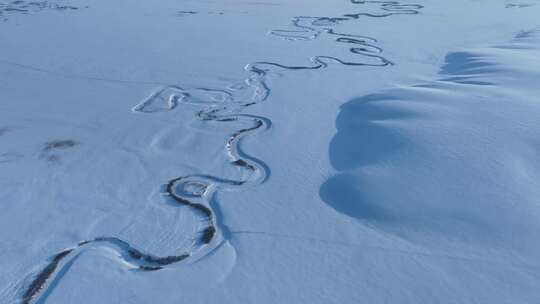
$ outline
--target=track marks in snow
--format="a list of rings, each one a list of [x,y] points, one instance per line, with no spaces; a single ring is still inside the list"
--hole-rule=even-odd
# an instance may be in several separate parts
[[[30,1],[17,0],[9,2],[0,2],[0,16],[5,22],[7,15],[22,14],[30,14],[46,10],[66,11],[73,10],[77,10],[80,8],[75,6],[63,4],[57,1]]]
[[[279,63],[262,61],[247,64],[244,68],[247,75],[243,81],[224,88],[187,88],[176,85],[164,85],[131,109],[134,113],[151,114],[160,113],[172,115],[184,104],[201,107],[195,114],[199,120],[208,124],[226,124],[230,126],[241,126],[231,134],[224,144],[224,150],[232,169],[240,171],[240,179],[230,179],[214,175],[195,174],[172,177],[164,186],[162,193],[164,197],[172,202],[174,207],[187,207],[200,217],[203,225],[194,239],[193,245],[187,249],[179,249],[177,254],[162,257],[141,251],[122,239],[115,237],[101,237],[81,242],[75,246],[61,251],[52,257],[44,268],[35,275],[23,294],[23,303],[32,303],[47,294],[47,289],[54,288],[50,282],[59,282],[56,278],[72,263],[82,251],[90,247],[113,250],[119,254],[118,262],[138,271],[156,271],[190,258],[198,258],[203,257],[223,245],[231,234],[226,227],[221,226],[221,219],[217,218],[221,213],[215,201],[216,193],[220,191],[241,191],[265,182],[270,177],[270,168],[262,161],[244,152],[241,147],[242,140],[248,136],[253,136],[271,127],[271,122],[268,118],[240,113],[246,108],[267,100],[271,93],[268,83],[268,76],[275,72],[286,72],[317,70],[325,68],[334,63],[342,65],[359,67],[364,66],[381,67],[393,65],[389,60],[379,55],[383,50],[375,44],[377,39],[365,36],[335,32],[333,26],[341,22],[357,19],[363,14],[348,14],[336,18],[324,17],[296,17],[293,21],[294,30],[273,30],[273,35],[292,40],[305,40],[314,39],[323,34],[336,36],[335,45],[347,46],[352,54],[361,56],[364,60],[348,61],[334,57],[322,55],[313,57],[311,65],[284,65]],[[421,5],[406,5],[391,1],[353,1],[354,4],[377,3],[387,12],[384,16],[363,15],[370,17],[385,17],[398,14],[416,14]]]
[[[159,256],[144,252],[134,247],[129,243],[117,237],[103,237],[82,241],[72,248],[66,249],[53,256],[42,270],[34,276],[23,295],[23,303],[34,303],[46,295],[51,287],[51,282],[58,281],[57,276],[71,264],[82,251],[92,248],[112,250],[118,253],[120,264],[126,265],[135,271],[156,271],[191,257],[196,258],[200,254],[207,254],[224,243],[217,239],[219,224],[210,205],[216,190],[234,191],[264,182],[268,175],[267,166],[261,161],[243,152],[240,145],[243,138],[264,130],[270,126],[270,122],[266,118],[243,114],[232,114],[234,109],[247,107],[267,98],[268,95],[257,74],[247,78],[244,84],[237,84],[226,90],[219,90],[203,88],[188,90],[175,86],[162,88],[131,110],[138,113],[174,112],[178,104],[189,103],[204,107],[196,114],[200,120],[215,123],[236,123],[246,126],[233,133],[225,143],[224,150],[228,156],[231,167],[244,172],[242,180],[232,180],[209,175],[188,175],[171,178],[165,186],[162,194],[177,207],[187,207],[200,216],[203,227],[195,237],[193,246],[185,250],[179,249],[177,255]],[[46,144],[44,150],[50,151],[77,146],[73,141],[54,141]],[[250,92],[248,100],[243,101],[233,99],[235,91],[244,89]]]
[[[58,163],[61,159],[67,152],[76,148],[80,145],[79,141],[72,139],[62,139],[60,140],[52,140],[42,144],[38,155],[39,159],[45,160],[50,163]],[[25,157],[22,153],[10,151],[11,152],[0,152],[0,163],[8,163],[16,161]],[[2,127],[0,130],[0,138],[5,137],[14,131],[13,129],[6,127]]]
[[[379,54],[383,52],[382,48],[375,45],[377,39],[367,36],[344,33],[339,33],[334,30],[335,25],[357,19],[363,16],[368,17],[377,18],[388,17],[394,15],[409,15],[418,14],[423,6],[416,4],[402,4],[396,1],[360,1],[350,0],[354,4],[361,4],[372,3],[379,4],[381,9],[386,12],[382,14],[358,13],[350,13],[335,17],[326,17],[298,16],[293,19],[291,24],[292,29],[288,30],[278,29],[270,31],[271,35],[293,41],[303,41],[316,39],[322,35],[328,35],[335,36],[336,45],[348,47],[349,52],[357,56],[358,60],[352,61],[346,61],[342,59],[330,56],[323,55],[319,55],[312,58],[313,65],[302,67],[305,69],[315,69],[327,67],[330,62],[351,66],[384,66],[393,65],[392,62]]]
[[[380,5],[380,9],[385,12],[380,14],[362,13],[347,14],[343,15],[350,18],[357,19],[364,16],[367,17],[381,18],[388,17],[394,15],[412,15],[419,14],[419,10],[423,8],[423,5],[415,4],[405,4],[398,1],[367,1],[351,0],[351,3],[356,4],[376,4]]]

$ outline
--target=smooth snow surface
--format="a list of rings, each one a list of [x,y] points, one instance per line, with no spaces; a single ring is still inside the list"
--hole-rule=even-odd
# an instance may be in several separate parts
[[[455,0],[377,1],[272,1],[118,0],[0,1],[0,254],[0,303],[415,303],[540,303],[540,106],[540,1]]]

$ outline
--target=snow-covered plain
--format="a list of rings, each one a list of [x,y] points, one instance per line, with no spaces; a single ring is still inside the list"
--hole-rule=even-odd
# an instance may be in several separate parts
[[[0,303],[540,303],[540,111],[540,0],[452,0],[380,1],[234,0],[210,1],[180,0],[144,1],[124,0],[0,1]]]

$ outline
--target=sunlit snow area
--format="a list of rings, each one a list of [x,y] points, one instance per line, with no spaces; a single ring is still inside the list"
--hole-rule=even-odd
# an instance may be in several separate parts
[[[435,303],[540,304],[540,0],[419,0],[387,1],[335,0],[50,0],[0,0],[0,304],[101,303],[189,303],[430,304]]]

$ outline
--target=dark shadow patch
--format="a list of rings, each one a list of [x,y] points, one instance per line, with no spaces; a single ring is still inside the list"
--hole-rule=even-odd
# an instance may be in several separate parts
[[[0,127],[0,136],[2,136],[6,134],[11,131],[11,129],[6,127],[2,127],[1,129]]]
[[[505,8],[524,8],[533,6],[535,4],[530,4],[514,3],[510,3],[505,6]]]
[[[196,14],[199,12],[193,11],[177,11],[176,16],[181,17],[183,17]]]
[[[386,126],[381,122],[414,117],[414,113],[389,106],[389,102],[399,102],[401,98],[397,91],[387,91],[389,93],[373,94],[354,99],[341,106],[340,112],[336,120],[337,133],[331,141],[329,149],[329,154],[331,165],[341,173],[329,179],[321,186],[319,194],[322,200],[336,211],[360,220],[378,220],[390,218],[381,205],[371,200],[365,196],[364,185],[361,180],[350,172],[355,169],[386,160],[392,155],[402,149],[406,142],[397,129]]]
[[[515,38],[518,39],[530,38],[535,37],[535,34],[540,31],[536,30],[529,30],[527,31],[522,31],[515,35]]]
[[[43,287],[49,278],[55,271],[62,259],[69,255],[73,250],[71,249],[62,251],[54,256],[49,264],[38,274],[30,284],[23,295],[22,303],[30,303]]]
[[[373,94],[352,100],[343,105],[336,121],[337,133],[332,140],[329,149],[330,160],[333,167],[340,171],[357,168],[361,166],[380,161],[397,150],[402,146],[402,142],[399,136],[395,132],[388,128],[384,127],[376,122],[380,121],[399,118],[413,115],[399,110],[386,107],[377,104],[376,101],[380,101],[397,100],[397,97],[385,94]]]
[[[348,174],[340,174],[327,180],[320,188],[320,197],[330,206],[334,209],[339,212],[361,220],[381,220],[384,216],[384,209],[365,198],[361,188],[362,184],[355,176]]]
[[[205,244],[209,244],[214,237],[216,230],[214,226],[212,225],[204,229],[202,233],[201,239],[204,245]]]
[[[40,158],[45,160],[50,163],[58,163],[61,159],[60,151],[74,148],[80,145],[78,141],[70,139],[65,140],[55,140],[47,142],[43,147],[41,151]]]
[[[457,52],[449,53],[445,58],[445,64],[441,68],[439,74],[444,75],[470,75],[477,74],[481,72],[486,68],[495,66],[496,65],[488,61],[486,57],[481,55],[463,51],[464,52]]]
[[[58,149],[65,149],[72,148],[79,145],[79,142],[70,139],[68,140],[56,140],[47,142],[44,147],[43,150],[45,152]]]
[[[469,52],[464,51],[458,52],[449,53],[445,58],[445,63],[441,68],[438,75],[449,76],[439,80],[461,84],[476,85],[495,85],[495,83],[479,80],[478,78],[487,73],[492,71],[497,67],[494,63],[489,61],[485,56]]]

